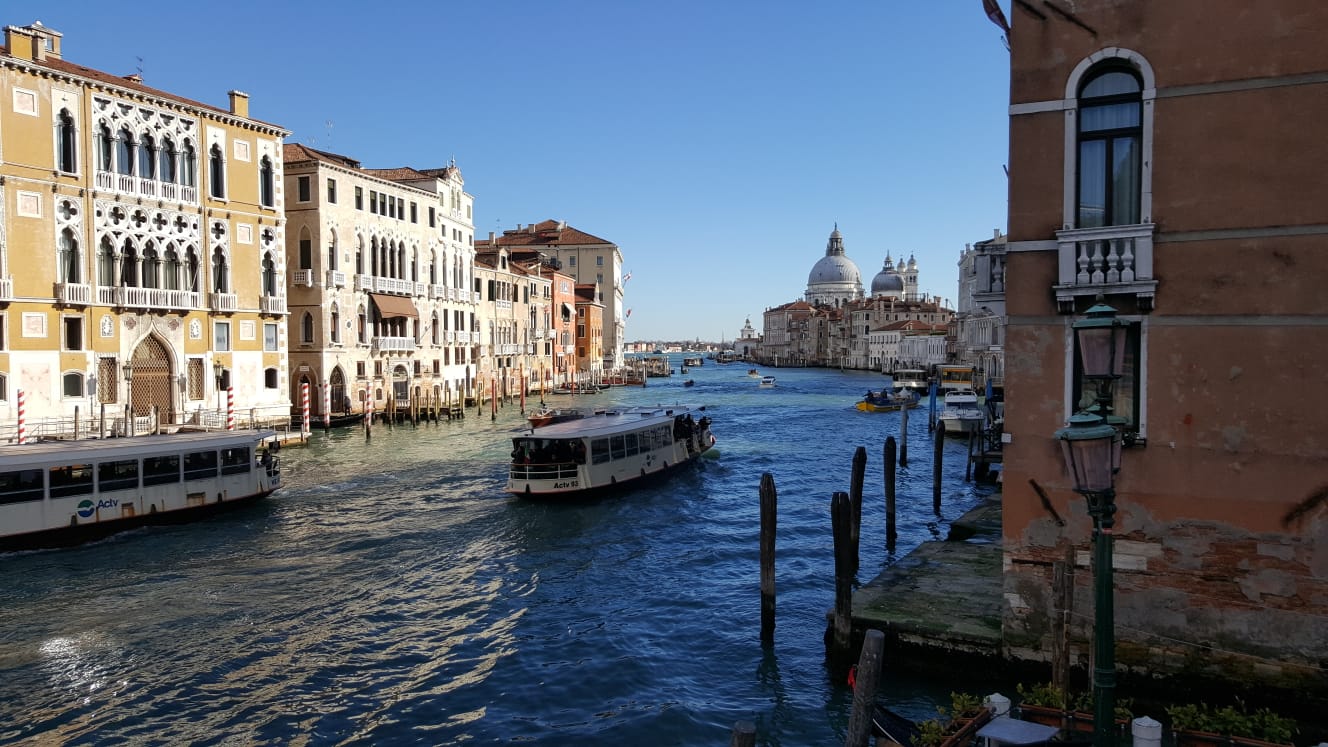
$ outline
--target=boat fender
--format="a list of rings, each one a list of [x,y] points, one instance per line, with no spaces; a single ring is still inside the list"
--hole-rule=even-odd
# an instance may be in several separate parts
[[[616,484],[616,476],[611,476],[610,479],[611,484]]]
[[[669,467],[669,463],[665,459],[663,462],[663,468],[666,469]]]
[[[219,492],[217,495],[217,502],[219,503],[223,501],[223,495]]]
[[[525,487],[525,493],[528,497],[531,493],[531,488],[529,484],[528,483]]]
[[[78,518],[76,514],[75,515],[71,515],[70,522],[71,527],[78,525]]]
[[[153,514],[157,513],[157,508],[155,502],[154,504],[150,504],[150,509],[148,513]]]
[[[643,466],[640,473],[642,477],[644,477],[648,474],[646,470]]]

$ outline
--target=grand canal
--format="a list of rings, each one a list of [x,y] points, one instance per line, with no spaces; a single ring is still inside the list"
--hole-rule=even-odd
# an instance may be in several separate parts
[[[877,374],[780,368],[775,389],[759,389],[744,365],[708,363],[687,373],[574,401],[579,405],[688,402],[709,407],[719,451],[670,481],[590,503],[559,505],[514,499],[501,492],[512,431],[524,422],[516,403],[457,422],[375,429],[369,442],[358,428],[315,434],[309,446],[282,450],[285,489],[259,505],[205,522],[136,531],[72,550],[0,555],[0,743],[419,744],[518,742],[555,745],[723,745],[735,720],[753,720],[764,745],[842,744],[852,693],[826,673],[822,636],[834,589],[829,504],[833,491],[847,490],[854,449],[869,450],[860,581],[931,537],[978,500],[963,479],[963,444],[949,443],[943,517],[931,514],[931,461],[925,407],[912,412],[910,468],[900,469],[900,543],[891,557],[883,543],[881,447],[887,435],[898,435],[899,415],[858,413],[853,403],[883,378]],[[771,472],[779,492],[777,639],[768,651],[759,643],[759,481]],[[955,684],[914,680],[887,682],[882,695],[909,716],[927,718]]]

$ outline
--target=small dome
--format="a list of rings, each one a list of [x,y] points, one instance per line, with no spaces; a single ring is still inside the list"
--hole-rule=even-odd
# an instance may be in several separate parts
[[[887,262],[886,268],[876,275],[871,284],[871,296],[903,294],[904,290],[904,282],[902,277],[894,271]]]

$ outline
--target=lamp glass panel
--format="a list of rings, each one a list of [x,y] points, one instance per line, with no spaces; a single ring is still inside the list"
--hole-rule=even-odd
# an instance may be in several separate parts
[[[1111,369],[1112,362],[1112,327],[1102,326],[1077,329],[1084,376],[1091,378],[1099,378],[1109,376],[1113,373]],[[1119,345],[1123,357],[1124,335],[1120,335]]]
[[[1078,491],[1101,491],[1113,488],[1113,457],[1115,436],[1107,438],[1070,440],[1062,440],[1063,449]]]

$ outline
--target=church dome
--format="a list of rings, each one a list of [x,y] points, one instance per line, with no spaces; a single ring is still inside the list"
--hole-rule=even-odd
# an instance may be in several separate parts
[[[874,277],[871,286],[871,293],[872,297],[886,295],[902,295],[905,289],[903,278],[896,272],[887,259],[883,270]]]
[[[855,263],[845,255],[831,255],[822,258],[815,264],[809,274],[808,281],[809,286],[825,284],[860,284],[860,273]]]

